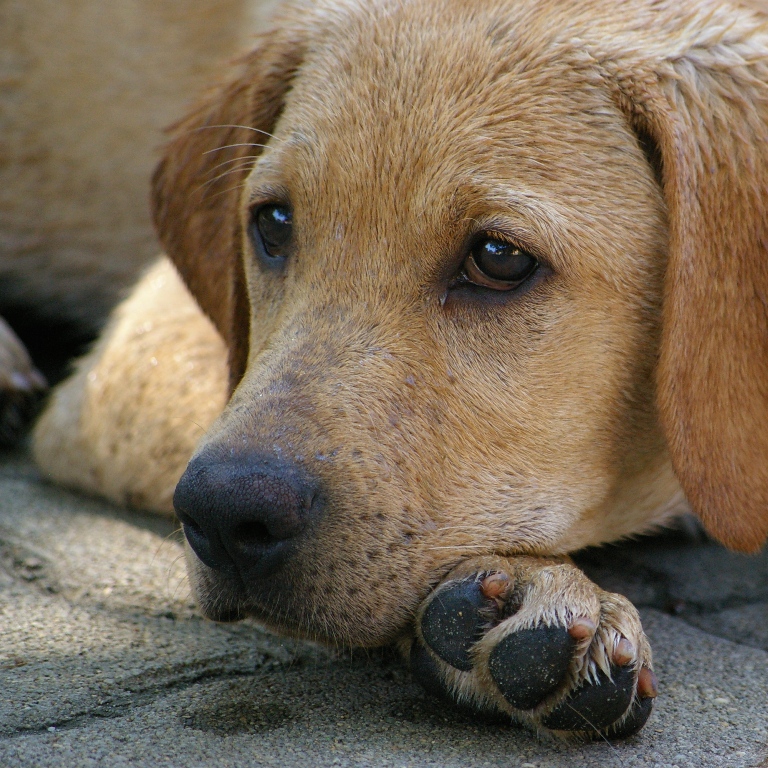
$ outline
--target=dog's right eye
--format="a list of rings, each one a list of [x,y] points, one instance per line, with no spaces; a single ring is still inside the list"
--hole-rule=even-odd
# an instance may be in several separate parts
[[[251,210],[250,233],[256,249],[268,258],[281,259],[287,257],[292,235],[292,210],[286,206],[273,204],[267,204]]]
[[[513,243],[499,237],[490,236],[479,239],[471,248],[463,266],[463,271],[456,284],[466,283],[498,291],[510,291],[520,286],[537,272],[539,263],[535,256]]]

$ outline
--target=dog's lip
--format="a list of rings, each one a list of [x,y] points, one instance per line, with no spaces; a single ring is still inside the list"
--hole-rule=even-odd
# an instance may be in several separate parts
[[[288,579],[271,579],[246,585],[239,579],[231,579],[197,561],[193,578],[198,606],[204,617],[215,622],[230,622],[250,618],[279,635],[334,645],[377,647],[391,643],[406,630],[415,615],[417,607],[426,594],[416,594],[410,617],[401,616],[391,621],[380,615],[373,622],[362,617],[358,623],[350,626],[348,617],[336,623],[331,605],[325,604],[320,611],[326,618],[314,621],[317,610],[301,601],[302,585],[292,585]],[[286,595],[290,596],[286,605]]]
[[[230,590],[231,584],[223,585],[229,594],[223,600],[220,595],[210,601],[199,599],[198,604],[205,618],[220,623],[229,623],[251,618],[269,629],[282,635],[321,642],[332,643],[337,642],[338,638],[323,635],[286,612],[280,612],[261,603],[251,596],[245,597],[239,589],[235,596]]]
[[[243,620],[247,615],[238,604],[234,606],[222,606],[220,610],[215,610],[211,609],[203,611],[206,618],[219,623],[233,623]]]
[[[291,612],[278,610],[279,596],[275,594],[275,581],[273,577],[249,580],[247,586],[239,574],[226,574],[219,570],[213,569],[199,561],[202,568],[207,572],[209,580],[214,582],[214,589],[206,590],[211,596],[210,600],[201,595],[198,600],[201,611],[208,619],[222,623],[239,621],[248,618],[253,618],[269,628],[282,634],[323,642],[337,642],[338,638],[326,636],[319,632],[314,631]],[[424,593],[417,597],[418,604],[470,556],[455,558],[432,571],[425,581]],[[493,556],[493,552],[489,550],[488,555]]]

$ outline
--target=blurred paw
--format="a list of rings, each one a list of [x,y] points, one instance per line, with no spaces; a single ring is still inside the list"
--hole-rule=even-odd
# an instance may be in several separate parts
[[[0,317],[0,446],[11,446],[23,435],[25,429],[36,413],[42,394],[47,390],[47,382],[40,372],[34,367],[23,345],[7,324]]]

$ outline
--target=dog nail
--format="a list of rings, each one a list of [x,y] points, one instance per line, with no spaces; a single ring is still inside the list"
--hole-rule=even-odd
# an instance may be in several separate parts
[[[634,656],[634,647],[626,638],[622,638],[617,645],[613,653],[613,662],[619,666],[625,666],[633,660]]]
[[[585,617],[581,617],[574,620],[568,630],[569,635],[577,641],[581,641],[592,637],[596,630],[596,624],[590,619]]]
[[[482,593],[486,598],[493,599],[500,597],[508,589],[510,580],[506,574],[502,573],[495,573],[488,576],[481,581],[480,588]]]
[[[32,384],[28,376],[19,372],[14,371],[10,375],[11,386],[15,389],[24,392],[29,392],[32,388]]]
[[[657,679],[653,671],[644,666],[640,671],[638,676],[637,693],[641,699],[654,698],[658,695],[658,684]]]

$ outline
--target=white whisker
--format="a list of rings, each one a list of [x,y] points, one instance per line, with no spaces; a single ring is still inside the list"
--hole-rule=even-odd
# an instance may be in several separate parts
[[[202,189],[211,185],[231,174],[238,173],[242,172],[245,169],[251,167],[251,163],[247,163],[228,170],[205,182],[198,187],[198,189]]]
[[[265,149],[268,148],[272,148],[268,145],[257,143],[252,143],[244,142],[242,143],[238,143],[226,145],[208,150],[207,150],[201,154],[205,155],[227,149],[241,147],[256,147]]]
[[[170,420],[177,420],[184,423],[188,423],[192,424],[198,428],[202,433],[208,430],[200,424],[196,421],[187,417],[179,416],[177,417],[170,417]],[[173,533],[181,532],[181,527],[179,529]]]
[[[208,173],[212,173],[221,168],[228,165],[240,162],[245,163],[249,163],[254,161],[256,159],[252,156],[248,156],[242,157],[242,156],[220,162],[208,171]]]
[[[245,179],[239,184],[228,188],[224,190],[221,190],[210,196],[206,196],[208,200],[212,200],[221,195],[227,194],[234,191],[242,189],[246,183]],[[189,194],[194,194],[200,191],[205,189],[211,182],[206,182],[199,186]]]
[[[208,200],[212,200],[219,196],[223,195],[239,190],[243,188],[245,184],[245,179],[242,183],[229,188],[224,190],[221,190],[207,198]],[[199,187],[198,190],[203,188]]]
[[[222,124],[220,125],[212,125],[200,126],[190,131],[190,132],[194,132],[209,129],[223,129],[230,128],[248,130],[264,135],[276,141],[285,141],[268,132],[251,126],[234,124]]]

